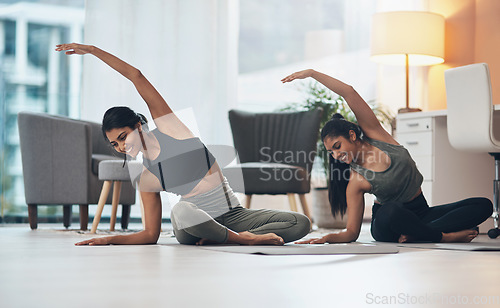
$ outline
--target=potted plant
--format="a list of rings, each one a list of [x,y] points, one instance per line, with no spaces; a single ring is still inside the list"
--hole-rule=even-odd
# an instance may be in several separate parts
[[[331,208],[328,199],[327,180],[329,165],[328,153],[319,135],[317,143],[317,154],[312,172],[311,185],[312,183],[312,211],[314,223],[319,227],[326,228],[345,228],[347,215],[334,217],[331,212]],[[316,81],[311,81],[307,84],[303,84],[301,91],[305,92],[305,98],[304,102],[290,104],[280,109],[280,111],[307,111],[319,108],[323,108],[323,113],[320,125],[320,129],[330,120],[333,114],[340,113],[347,121],[357,122],[354,114],[348,106],[343,97],[339,96],[318,82]],[[392,127],[394,117],[380,106],[375,105],[372,100],[368,102],[370,106],[379,120],[386,126]]]

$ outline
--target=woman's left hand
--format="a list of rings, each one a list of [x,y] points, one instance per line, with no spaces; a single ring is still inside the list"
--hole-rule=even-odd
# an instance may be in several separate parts
[[[109,245],[110,243],[110,237],[102,237],[98,238],[95,238],[87,240],[81,242],[75,243],[76,246],[87,245],[91,246],[98,245]]]
[[[311,77],[314,71],[315,70],[309,69],[301,71],[297,72],[296,72],[286,77],[281,80],[283,83],[290,82],[296,79],[304,79],[308,77]]]

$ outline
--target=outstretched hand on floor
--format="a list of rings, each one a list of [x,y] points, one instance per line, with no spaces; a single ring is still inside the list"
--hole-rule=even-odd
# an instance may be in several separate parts
[[[321,244],[328,243],[328,235],[321,238],[315,238],[309,239],[302,241],[295,242],[295,244]]]
[[[99,238],[94,238],[76,243],[75,244],[76,246],[87,245],[91,246],[98,245],[109,245],[109,237],[103,237]]]

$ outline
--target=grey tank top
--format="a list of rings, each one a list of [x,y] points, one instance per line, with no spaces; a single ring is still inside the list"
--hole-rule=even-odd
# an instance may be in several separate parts
[[[361,175],[370,183],[372,188],[370,192],[376,196],[378,201],[382,204],[392,201],[405,203],[411,200],[417,193],[423,181],[423,177],[417,168],[407,149],[400,145],[395,145],[373,139],[367,138],[365,140],[370,144],[376,147],[387,154],[390,159],[390,165],[385,171],[377,172],[367,169],[353,162],[350,165],[351,169],[355,171]]]
[[[163,190],[181,195],[187,194],[203,179],[215,162],[215,158],[202,142],[199,138],[176,139],[155,129],[152,132],[157,139],[160,145],[160,153],[156,159],[152,160],[145,158],[143,160],[143,165],[158,178],[162,186]]]

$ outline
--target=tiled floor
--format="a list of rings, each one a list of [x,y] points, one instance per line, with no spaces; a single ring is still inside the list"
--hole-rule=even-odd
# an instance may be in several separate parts
[[[53,231],[62,227],[58,225],[40,225],[38,231],[30,231],[28,225],[2,225],[0,229],[0,307],[351,307],[372,306],[377,303],[392,302],[392,307],[399,307],[409,303],[427,303],[426,307],[445,307],[444,302],[459,304],[484,301],[482,307],[500,307],[500,252],[469,252],[402,248],[398,254],[374,255],[267,256],[226,253],[206,250],[191,246],[183,246],[167,235],[162,236],[157,245],[132,246],[77,247],[72,244],[90,235]],[[370,241],[368,225],[364,225],[361,240]],[[489,242],[493,241],[483,235],[477,240]],[[140,229],[139,224],[130,227]]]

